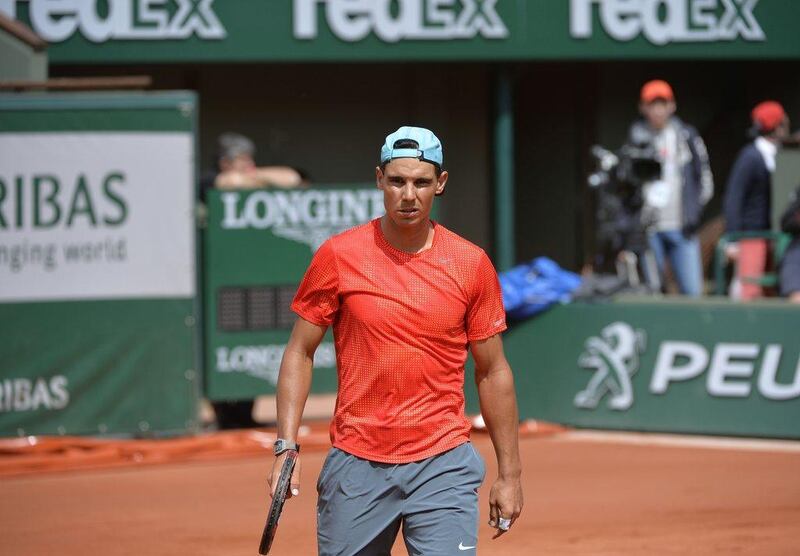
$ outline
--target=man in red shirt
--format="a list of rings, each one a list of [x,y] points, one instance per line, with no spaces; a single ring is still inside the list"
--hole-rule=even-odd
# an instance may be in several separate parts
[[[477,490],[485,475],[484,463],[469,442],[470,425],[464,414],[464,366],[469,346],[476,364],[475,376],[481,407],[497,456],[498,476],[490,492],[490,523],[501,534],[509,529],[523,509],[517,429],[518,415],[511,370],[504,356],[500,333],[506,328],[500,288],[494,268],[485,252],[429,218],[434,197],[443,193],[449,175],[442,168],[442,146],[434,134],[423,128],[403,127],[386,138],[376,176],[377,187],[384,192],[385,216],[328,239],[316,252],[291,307],[299,316],[284,354],[279,376],[277,400],[279,438],[270,484],[274,486],[284,457],[281,452],[296,445],[298,428],[309,391],[314,353],[329,325],[334,327],[339,387],[330,433],[333,446],[319,475],[318,538],[320,555],[388,555],[401,525],[409,554],[474,554],[477,543]],[[291,494],[299,494],[299,466],[292,481]]]

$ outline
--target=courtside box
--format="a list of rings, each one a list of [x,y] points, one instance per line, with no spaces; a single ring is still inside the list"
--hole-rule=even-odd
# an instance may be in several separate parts
[[[241,400],[274,393],[281,359],[296,317],[290,308],[291,302],[316,249],[330,236],[384,214],[382,194],[373,184],[347,185],[319,186],[309,189],[287,190],[274,189],[230,191],[208,191],[208,220],[204,238],[205,360],[205,393],[212,400]],[[312,392],[335,392],[337,388],[336,359],[332,335],[329,330],[315,354]]]

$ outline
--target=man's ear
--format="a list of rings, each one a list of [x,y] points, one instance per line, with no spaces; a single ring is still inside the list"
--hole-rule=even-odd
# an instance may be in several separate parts
[[[378,189],[382,189],[382,181],[384,176],[383,172],[379,166],[375,168],[376,182],[376,186]]]
[[[435,194],[437,197],[443,194],[445,189],[446,183],[448,179],[449,175],[447,171],[442,171],[437,180],[437,184]]]

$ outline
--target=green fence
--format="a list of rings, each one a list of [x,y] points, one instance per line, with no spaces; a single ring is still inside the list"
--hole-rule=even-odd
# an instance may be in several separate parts
[[[0,435],[43,434],[147,434],[170,433],[196,429],[199,392],[194,210],[196,99],[192,93],[0,95]]]
[[[800,438],[800,309],[784,304],[735,304],[724,301],[695,302],[676,300],[620,301],[613,303],[563,305],[533,320],[512,327],[505,337],[506,353],[514,371],[522,416],[593,428]],[[469,409],[478,411],[474,387],[467,387]]]

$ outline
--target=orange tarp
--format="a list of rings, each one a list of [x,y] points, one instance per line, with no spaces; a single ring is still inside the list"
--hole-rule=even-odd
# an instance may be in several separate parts
[[[269,454],[276,437],[276,430],[252,429],[210,433],[187,437],[164,439],[103,439],[83,437],[70,437],[32,436],[0,440],[0,476],[10,476],[52,471],[91,469],[111,467],[146,465],[182,461],[192,461]],[[320,422],[300,427],[300,442],[304,452],[326,450],[330,445],[327,423]],[[561,426],[535,421],[525,421],[520,426],[520,434],[541,436],[564,430]],[[474,429],[479,433],[484,429]]]

